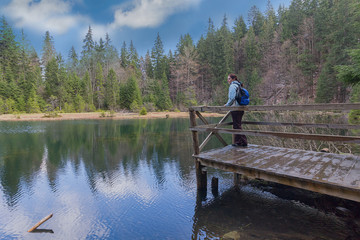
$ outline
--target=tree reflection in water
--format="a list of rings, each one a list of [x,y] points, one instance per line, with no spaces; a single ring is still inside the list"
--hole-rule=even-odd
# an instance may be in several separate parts
[[[52,229],[51,239],[216,239],[226,236],[239,236],[245,239],[315,239],[343,239],[352,229],[346,225],[345,220],[324,213],[308,205],[282,198],[248,185],[238,189],[229,188],[232,184],[232,174],[208,168],[209,178],[215,176],[219,178],[219,197],[211,198],[210,193],[197,197],[192,145],[188,119],[159,119],[157,120],[104,120],[33,122],[0,122],[0,236],[8,239],[27,238],[26,231],[34,223],[34,219],[40,219],[50,211],[54,213],[54,217],[44,225],[44,229]],[[46,234],[33,233],[31,236],[37,239],[47,239]],[[209,142],[209,148],[220,146],[216,139]],[[225,135],[226,140],[230,142],[231,136]]]

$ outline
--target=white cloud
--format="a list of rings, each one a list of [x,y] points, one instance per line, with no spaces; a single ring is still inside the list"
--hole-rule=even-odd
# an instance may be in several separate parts
[[[135,28],[150,27],[154,27],[158,26],[165,21],[167,17],[177,12],[185,10],[191,7],[196,6],[202,1],[200,0],[135,0],[134,2],[121,7],[115,11],[114,18],[114,22],[109,27],[114,28],[125,26]]]
[[[53,33],[62,34],[66,32],[71,28],[77,25],[79,21],[87,21],[86,17],[73,15],[71,13],[71,7],[72,7],[70,2],[65,2],[62,0],[43,0],[39,1],[29,0],[12,0],[8,5],[4,7],[3,12],[14,21],[16,26],[21,28],[26,27],[36,29],[40,31],[44,31],[48,30]]]

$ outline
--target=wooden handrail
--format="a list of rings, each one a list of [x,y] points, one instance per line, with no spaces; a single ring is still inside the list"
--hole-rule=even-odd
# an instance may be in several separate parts
[[[215,112],[238,111],[315,111],[313,110],[321,111],[328,110],[326,111],[337,110],[360,110],[360,103],[336,103],[332,104],[317,104],[295,105],[251,105],[235,107],[215,106],[194,106],[189,108],[190,110],[202,112],[208,111],[211,112]]]
[[[329,135],[315,134],[293,133],[280,132],[268,131],[243,130],[238,129],[216,128],[209,127],[205,126],[199,126],[195,127],[191,127],[190,130],[195,131],[205,132],[210,131],[220,133],[236,134],[240,134],[252,136],[269,136],[286,138],[303,139],[309,140],[332,141],[336,141],[356,143],[360,143],[360,137],[352,136]]]
[[[321,128],[342,129],[360,129],[360,123],[359,125],[349,124],[335,124],[309,123],[301,123],[295,122],[297,123],[285,122],[264,122],[246,121],[242,121],[243,126],[244,125],[250,125],[271,126],[277,126],[282,127],[280,126],[299,127],[304,127]],[[212,127],[217,127],[228,126],[234,124],[231,122],[226,122],[228,123],[216,124],[208,124],[205,126]],[[201,125],[204,126],[206,125]]]
[[[338,103],[334,104],[320,104],[298,105],[275,105],[271,106],[267,105],[259,106],[240,106],[236,107],[214,106],[197,106],[189,108],[192,123],[190,129],[193,133],[202,132],[210,132],[202,144],[196,143],[194,145],[198,152],[202,150],[209,140],[211,136],[215,135],[225,146],[224,141],[218,133],[236,134],[240,134],[252,136],[268,136],[286,138],[326,141],[337,141],[351,143],[360,143],[360,137],[354,136],[327,135],[321,134],[295,133],[286,132],[268,131],[248,130],[230,129],[225,127],[232,124],[232,122],[224,122],[231,111],[341,111],[360,110],[360,103]],[[268,122],[242,121],[243,124],[276,126],[280,127],[284,126],[297,127],[327,128],[336,129],[360,129],[360,125],[348,124],[335,124],[313,123],[302,123],[280,122]],[[217,112],[222,113],[227,111],[226,115],[218,124],[209,124],[206,119],[202,116],[200,112],[206,112]],[[197,116],[206,125],[196,125],[195,117]]]

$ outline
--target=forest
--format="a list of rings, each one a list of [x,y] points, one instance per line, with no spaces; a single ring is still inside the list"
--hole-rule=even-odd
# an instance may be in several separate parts
[[[62,56],[54,47],[54,39],[48,30],[44,34],[41,54],[37,53],[26,38],[24,31],[16,35],[4,16],[0,20],[0,114],[23,112],[32,113],[55,111],[68,112],[79,112],[103,110],[120,111],[138,111],[143,108],[149,111],[183,111],[193,105],[222,105],[226,102],[228,86],[226,80],[228,73],[236,73],[251,95],[251,104],[258,105],[360,102],[360,2],[356,0],[293,0],[288,7],[280,6],[276,11],[268,1],[266,12],[262,12],[254,5],[246,17],[238,16],[233,24],[229,24],[225,13],[222,23],[216,28],[214,22],[209,17],[207,30],[196,43],[189,34],[181,35],[175,49],[165,54],[160,32],[158,33],[153,46],[144,56],[139,56],[133,42],[123,42],[120,50],[116,49],[108,34],[98,40],[94,40],[91,25],[83,40],[82,52],[77,53],[73,47],[69,46],[68,56]]]

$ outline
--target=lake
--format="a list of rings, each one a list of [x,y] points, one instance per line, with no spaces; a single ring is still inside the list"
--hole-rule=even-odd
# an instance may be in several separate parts
[[[211,193],[210,182],[207,192],[197,193],[191,134],[188,119],[145,119],[141,120],[91,120],[32,122],[0,122],[0,239],[257,239],[360,239],[360,234],[353,223],[360,220],[346,217],[347,208],[340,215],[332,211],[326,211],[326,207],[343,201],[276,185],[270,185],[254,182],[233,188],[233,174],[208,168],[208,177],[219,177],[219,195]],[[38,228],[37,232],[27,233],[30,228],[51,212],[54,216]],[[210,145],[217,146],[216,139]]]

